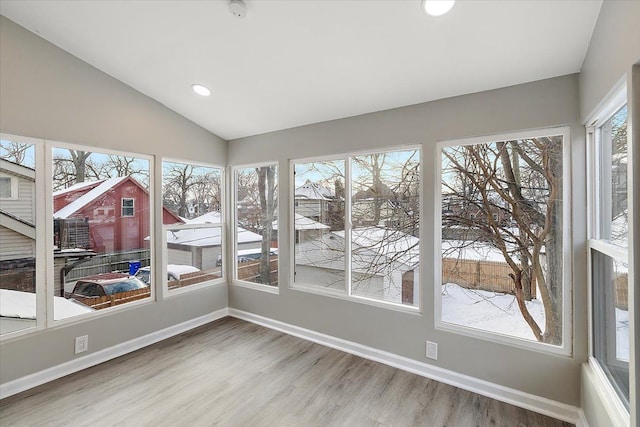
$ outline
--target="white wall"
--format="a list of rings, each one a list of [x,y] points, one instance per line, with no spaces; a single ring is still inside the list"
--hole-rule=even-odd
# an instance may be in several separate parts
[[[407,144],[422,145],[424,179],[422,219],[423,265],[421,294],[423,313],[418,315],[292,290],[287,287],[290,255],[287,243],[290,237],[287,229],[280,229],[281,288],[279,296],[237,286],[229,288],[230,307],[242,310],[386,351],[536,395],[577,406],[580,402],[580,366],[586,356],[586,276],[582,268],[574,271],[575,286],[573,295],[575,338],[573,358],[531,351],[435,329],[433,311],[434,279],[433,258],[438,256],[432,243],[437,232],[432,225],[438,212],[432,207],[438,180],[435,170],[439,157],[436,151],[437,141],[562,125],[571,125],[572,165],[566,165],[573,169],[573,221],[574,265],[586,265],[585,250],[584,127],[579,123],[578,76],[572,75],[481,93],[473,94],[286,130],[230,141],[228,148],[228,158],[231,165],[276,160],[279,164],[279,217],[282,224],[287,224],[294,183],[289,181],[288,160]],[[425,339],[439,343],[439,357],[436,362],[425,358]]]
[[[226,142],[129,87],[74,57],[5,18],[0,16],[0,132],[157,156],[158,165],[163,155],[178,159],[203,161],[219,164],[226,164]],[[205,315],[227,306],[227,290],[225,284],[176,295],[168,300],[161,300],[78,323],[52,329],[1,343],[0,382],[4,384],[27,375],[74,360],[73,343],[75,336],[89,334],[89,354]],[[156,232],[156,241],[160,241],[162,232]],[[156,218],[160,219],[161,211],[157,209]]]

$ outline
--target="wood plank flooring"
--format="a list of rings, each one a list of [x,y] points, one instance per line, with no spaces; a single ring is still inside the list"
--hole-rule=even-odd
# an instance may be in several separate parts
[[[566,427],[570,424],[371,361],[233,318],[225,318],[146,348],[0,401],[0,426],[327,426],[407,426],[464,427],[468,426],[543,427]]]

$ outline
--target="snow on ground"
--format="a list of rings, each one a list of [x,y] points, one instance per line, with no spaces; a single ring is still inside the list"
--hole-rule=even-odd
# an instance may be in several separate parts
[[[455,284],[449,283],[442,286],[442,320],[445,322],[510,336],[534,340],[536,340],[530,328],[524,320],[521,314],[514,296],[509,294],[504,294],[487,291],[466,289]],[[542,302],[538,300],[533,300],[526,303],[534,319],[544,328],[544,308]]]
[[[520,311],[514,296],[509,294],[504,294],[487,291],[466,289],[456,284],[448,283],[442,286],[442,320],[445,322],[486,331],[535,341],[535,337],[521,315]],[[629,361],[629,322],[628,311],[616,308],[616,358],[623,361]],[[540,300],[533,300],[525,303],[534,318],[544,331],[544,306]]]
[[[616,358],[628,362],[629,360],[629,314],[628,310],[623,310],[615,307],[616,327]]]

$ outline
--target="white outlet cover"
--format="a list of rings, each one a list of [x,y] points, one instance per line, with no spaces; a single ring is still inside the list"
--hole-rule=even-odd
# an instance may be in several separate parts
[[[427,341],[426,344],[426,357],[435,360],[437,360],[438,356],[438,344],[434,342]]]
[[[85,335],[84,336],[76,337],[75,340],[75,352],[76,354],[87,351],[88,349],[88,337],[89,336]]]

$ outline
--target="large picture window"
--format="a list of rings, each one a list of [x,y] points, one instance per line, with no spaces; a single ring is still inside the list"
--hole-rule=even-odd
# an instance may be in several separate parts
[[[418,304],[419,270],[420,150],[403,150],[360,154],[339,159],[293,162],[295,181],[293,235],[295,240],[293,285],[334,293],[355,296],[365,299],[413,306]]]
[[[223,278],[223,256],[226,248],[223,231],[223,168],[177,162],[164,161],[162,183],[163,205],[163,221],[166,238],[165,246],[166,254],[163,268],[169,290],[175,290],[189,286]]]
[[[278,202],[277,173],[277,165],[272,164],[235,168],[234,175],[234,253],[235,259],[232,263],[234,267],[234,281],[238,282],[253,283],[276,288],[279,282],[277,222]]]
[[[569,263],[565,257],[567,188],[564,178],[568,168],[564,163],[566,134],[562,129],[543,133],[514,135],[503,138],[474,140],[443,144],[441,151],[440,196],[441,218],[441,289],[437,289],[440,313],[440,325],[463,331],[487,333],[510,340],[530,341],[558,347],[564,346],[570,281],[567,277]]]
[[[150,159],[137,156],[98,152],[75,146],[54,146],[52,150],[53,244],[54,295],[74,304],[54,304],[54,316],[56,320],[151,298],[151,288],[148,282],[139,279],[140,269],[151,269],[151,226]]]
[[[596,154],[592,157],[590,176],[590,210],[592,219],[589,242],[591,259],[592,325],[592,354],[625,405],[629,409],[629,302],[628,298],[629,282],[629,265],[628,261],[630,207],[628,203],[628,189],[627,184],[628,164],[627,108],[621,95],[616,110],[602,113],[595,126],[588,131],[591,152]]]

